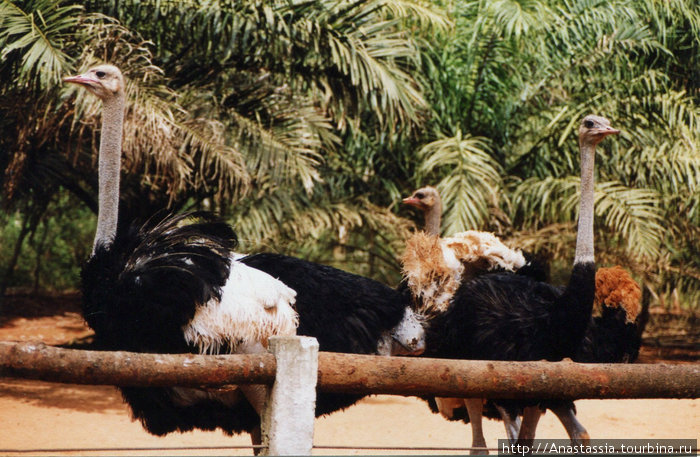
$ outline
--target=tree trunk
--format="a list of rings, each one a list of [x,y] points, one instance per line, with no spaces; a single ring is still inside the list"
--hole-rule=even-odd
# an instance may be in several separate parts
[[[26,237],[30,232],[30,218],[28,215],[24,220],[18,237],[15,243],[13,254],[8,264],[4,275],[0,280],[0,315],[4,311],[3,308],[4,296],[14,273],[14,271],[20,255],[23,243]]]
[[[35,255],[35,265],[33,273],[34,278],[33,289],[33,293],[38,293],[40,285],[41,268],[42,258],[46,244],[46,241],[48,237],[49,229],[49,224],[47,220],[44,220],[43,226],[44,230],[38,242],[34,245]]]
[[[26,207],[24,211],[25,217],[22,223],[22,227],[19,235],[14,247],[13,254],[6,268],[4,277],[0,278],[0,314],[3,314],[4,297],[12,278],[22,250],[22,246],[26,237],[36,231],[38,225],[48,204],[46,200]]]

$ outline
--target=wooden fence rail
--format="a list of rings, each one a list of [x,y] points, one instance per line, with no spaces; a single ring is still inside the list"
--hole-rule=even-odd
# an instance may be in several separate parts
[[[414,395],[433,394],[443,396],[505,398],[700,398],[700,364],[673,365],[665,364],[582,364],[570,362],[525,362],[475,361],[398,357],[388,357],[320,352],[318,356],[318,385],[321,390],[347,393]],[[235,355],[146,354],[122,352],[106,352],[63,349],[40,344],[20,343],[0,343],[0,376],[39,379],[52,382],[133,386],[213,386],[256,383],[272,385],[275,379],[276,363],[273,354]]]

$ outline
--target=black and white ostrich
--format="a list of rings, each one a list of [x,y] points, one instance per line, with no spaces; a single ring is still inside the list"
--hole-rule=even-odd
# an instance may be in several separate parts
[[[268,273],[296,291],[297,295],[296,308],[299,314],[298,334],[316,337],[320,351],[366,354],[393,355],[417,355],[422,353],[425,347],[424,332],[421,319],[412,310],[409,303],[398,291],[376,281],[326,266],[279,254],[263,253],[241,258],[242,263]],[[361,399],[361,395],[327,393],[317,391],[316,415],[326,414],[346,407]]]
[[[298,326],[301,334],[317,336],[321,349],[348,352],[391,354],[421,352],[424,341],[423,329],[408,305],[397,291],[372,280],[301,260],[270,254],[244,258],[234,252],[237,237],[229,226],[210,215],[200,212],[166,217],[156,217],[142,225],[134,225],[123,231],[117,229],[122,132],[125,101],[124,80],[119,69],[111,65],[101,65],[64,81],[82,85],[104,102],[99,157],[99,202],[98,221],[93,251],[82,272],[83,315],[95,333],[96,343],[105,349],[169,353],[250,353],[263,351],[270,336],[295,334]],[[240,386],[229,390],[184,388],[119,388],[134,415],[151,434],[162,435],[175,431],[222,429],[227,434],[249,432],[255,444],[260,442],[260,416],[264,400],[264,386]],[[317,401],[317,414],[333,411],[352,404],[358,396],[330,396]],[[283,279],[288,285],[269,274],[266,270]]]
[[[593,242],[594,160],[596,146],[606,135],[618,133],[605,118],[591,115],[584,118],[579,129],[579,142],[581,153],[581,197],[577,238],[573,270],[568,285],[563,288],[558,288],[528,276],[509,273],[493,273],[477,276],[460,282],[456,290],[450,295],[448,308],[434,316],[429,325],[425,354],[429,356],[470,359],[511,360],[560,360],[566,357],[574,358],[580,348],[590,320],[595,290],[595,274]],[[526,441],[533,437],[540,411],[537,402],[528,403],[518,402],[523,408],[523,420],[519,433],[519,440]],[[473,424],[481,419],[483,403],[475,400],[466,402],[467,410]],[[479,424],[476,424],[478,435],[483,436]],[[414,294],[420,304],[422,300],[421,294]],[[486,446],[484,442],[474,444],[479,447]]]
[[[95,333],[97,344],[109,349],[172,353],[187,352],[217,353],[222,351],[247,353],[263,351],[271,335],[293,335],[299,320],[293,307],[295,292],[270,276],[233,260],[236,235],[229,226],[208,214],[200,212],[163,217],[156,216],[142,225],[132,224],[128,229],[118,230],[119,182],[125,102],[125,85],[120,69],[111,65],[99,65],[78,76],[64,78],[67,82],[81,85],[103,101],[102,124],[98,163],[98,220],[92,253],[81,273],[84,317]],[[264,388],[260,386],[241,386],[241,390],[257,411],[261,411],[264,400]],[[123,388],[127,402],[148,390]],[[138,418],[138,407],[133,411]],[[164,396],[170,391],[163,389]]]

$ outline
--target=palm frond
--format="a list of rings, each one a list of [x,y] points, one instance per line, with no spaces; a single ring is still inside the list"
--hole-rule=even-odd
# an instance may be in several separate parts
[[[362,218],[354,208],[346,202],[332,201],[323,197],[316,199],[304,193],[297,193],[290,199],[289,188],[280,188],[273,191],[268,191],[264,195],[252,196],[237,208],[238,216],[233,220],[243,247],[247,249],[255,249],[262,245],[276,251],[279,240],[302,240],[310,238],[315,239],[325,232],[342,226],[351,229],[362,224]]]
[[[125,167],[142,173],[142,184],[155,190],[162,187],[169,195],[171,200],[188,186],[196,188],[215,184],[218,195],[230,197],[246,189],[249,179],[241,151],[227,145],[222,125],[214,121],[193,117],[179,102],[179,97],[168,85],[168,80],[159,67],[152,63],[153,59],[150,43],[122,26],[100,16],[87,16],[81,25],[100,45],[86,48],[80,58],[83,70],[100,62],[109,62],[121,67],[127,81],[127,113],[124,132]],[[83,91],[78,91],[75,101],[76,113],[74,119],[79,135],[90,135],[99,123],[99,105],[93,97]],[[97,149],[96,137],[91,139],[93,154]],[[65,94],[72,94],[76,89],[68,86]],[[193,175],[195,168],[200,172]]]
[[[417,22],[420,28],[428,31],[432,33],[439,32],[444,32],[453,26],[453,21],[445,13],[439,9],[435,3],[419,0],[392,0],[384,2],[383,6],[391,17],[395,17],[400,18],[411,23]]]
[[[443,224],[445,233],[454,233],[465,230],[482,228],[487,218],[489,207],[497,206],[499,192],[502,185],[500,175],[501,170],[499,165],[489,154],[488,142],[485,138],[465,136],[458,132],[457,136],[434,141],[423,146],[417,155],[422,159],[419,169],[420,173],[437,177],[438,181],[435,185],[439,189],[446,209]]]
[[[614,233],[616,238],[623,241],[624,250],[634,256],[653,258],[658,255],[661,242],[664,238],[662,201],[659,194],[649,189],[630,188],[618,182],[596,182],[595,199],[595,215],[601,219],[608,232]],[[528,226],[536,228],[541,224],[561,223],[575,221],[578,214],[580,178],[573,176],[562,178],[549,178],[542,180],[532,178],[519,184],[515,190],[511,200],[516,212],[514,218],[521,220]]]
[[[294,93],[315,91],[341,127],[351,118],[355,118],[366,108],[387,126],[394,122],[417,123],[425,103],[411,73],[419,66],[419,49],[411,34],[401,27],[403,23],[417,19],[419,24],[440,25],[440,11],[424,4],[408,0],[389,2],[383,0],[340,2],[334,0],[289,2],[282,0],[267,2],[194,1],[165,3],[154,0],[138,3],[98,0],[89,3],[91,10],[109,12],[129,26],[138,28],[161,49],[169,49],[163,54],[164,66],[175,79],[209,83],[218,74],[234,69],[256,72],[265,70],[287,80]],[[173,27],[157,26],[165,20]]]
[[[663,212],[660,195],[652,190],[637,188],[629,188],[617,182],[604,182],[596,185],[596,198],[595,205],[596,215],[603,218],[603,224],[620,238],[627,241],[627,251],[636,256],[654,258],[658,256],[665,231],[662,224],[663,218]]]
[[[0,63],[4,66],[9,64],[14,68],[13,77],[24,83],[32,82],[42,89],[58,84],[62,76],[72,68],[72,58],[64,51],[66,44],[74,39],[80,16],[78,12],[83,10],[80,5],[62,5],[58,0],[37,0],[19,1],[1,0],[0,6]],[[2,73],[9,77],[9,73],[3,69]]]
[[[334,133],[329,119],[307,98],[293,95],[286,88],[270,86],[265,88],[254,84],[250,91],[245,89],[250,83],[239,84],[236,94],[239,109],[230,109],[225,113],[230,117],[229,126],[232,143],[246,151],[246,162],[251,174],[258,180],[270,180],[278,185],[283,184],[288,185],[296,178],[309,193],[320,178],[318,168],[321,162],[320,151],[333,147],[339,140]]]
[[[548,22],[552,17],[552,12],[549,7],[545,3],[538,0],[498,0],[489,2],[482,2],[493,17],[494,22],[498,25],[503,37],[508,38],[518,38],[527,34],[532,29],[538,29]]]

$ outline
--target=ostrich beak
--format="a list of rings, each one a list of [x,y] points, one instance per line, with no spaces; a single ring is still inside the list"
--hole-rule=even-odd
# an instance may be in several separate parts
[[[77,75],[75,76],[63,77],[63,81],[67,83],[72,83],[90,87],[98,83],[99,82],[87,75]]]
[[[598,134],[601,135],[606,136],[612,134],[619,134],[620,130],[608,126],[603,128],[598,129]]]
[[[412,196],[411,197],[407,197],[402,200],[403,203],[406,204],[416,207],[419,207],[420,205],[420,201],[416,198]]]

